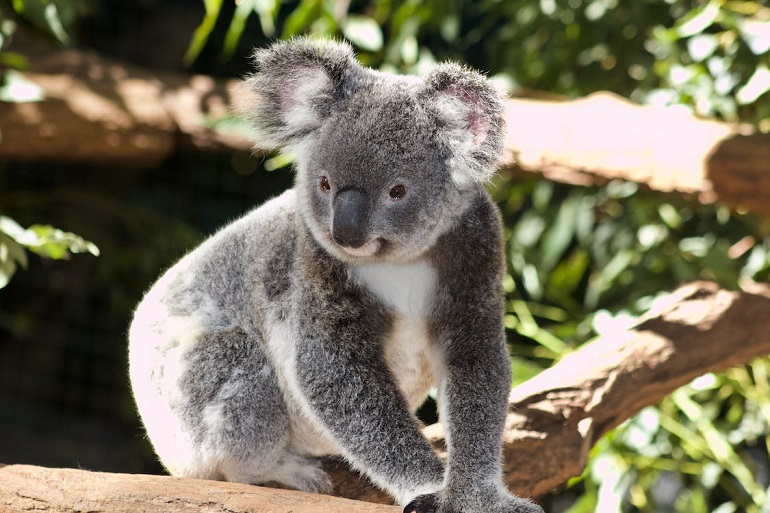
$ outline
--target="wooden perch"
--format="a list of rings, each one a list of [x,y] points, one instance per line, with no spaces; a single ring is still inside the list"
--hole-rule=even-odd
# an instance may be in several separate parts
[[[0,157],[22,160],[37,160],[100,165],[157,166],[180,149],[193,148],[199,151],[250,149],[252,144],[241,136],[214,130],[210,124],[229,115],[232,102],[231,92],[239,81],[215,79],[205,76],[150,70],[105,57],[91,51],[53,48],[21,30],[14,37],[12,48],[26,57],[30,65],[24,76],[43,90],[43,101],[13,104],[0,102]]]
[[[46,99],[39,103],[0,104],[0,158],[114,165],[155,166],[181,148],[209,150],[249,150],[252,144],[241,135],[223,133],[214,129],[210,122],[228,115],[230,105],[237,102],[237,82],[166,72],[154,72],[84,51],[53,49],[22,34],[15,36],[13,49],[27,56],[32,66],[26,76],[43,89]],[[577,101],[557,102],[517,99],[506,102],[508,164],[517,170],[542,174],[552,180],[586,185],[618,178],[642,183],[656,190],[688,193],[706,202],[719,201],[730,206],[770,215],[770,134],[753,134],[747,127],[697,119],[682,109],[640,107],[609,93],[599,93]]]
[[[554,181],[587,185],[614,179],[622,179],[644,184],[654,190],[692,195],[704,202],[718,201],[733,208],[743,208],[763,214],[770,214],[770,204],[766,201],[770,188],[770,134],[754,134],[750,127],[697,119],[681,107],[656,108],[639,106],[614,94],[603,92],[570,102],[549,102],[530,100],[512,100],[507,103],[507,133],[506,146],[509,152],[509,162],[518,170],[541,174]]]
[[[656,303],[632,330],[602,337],[582,347],[546,371],[512,390],[504,444],[505,472],[508,485],[520,495],[537,497],[563,485],[572,477],[582,473],[589,450],[602,435],[646,406],[655,404],[678,387],[707,372],[721,371],[770,353],[770,286],[756,286],[751,292],[728,292],[709,282],[698,282],[684,286]],[[392,506],[378,506],[317,495],[236,484],[155,476],[122,475],[15,465],[0,469],[0,510],[144,512],[223,511],[232,512],[395,512],[400,510]],[[330,460],[325,466],[330,472],[338,494],[349,498],[372,501],[389,501],[344,465]],[[426,434],[440,452],[445,441],[440,425],[426,427]]]

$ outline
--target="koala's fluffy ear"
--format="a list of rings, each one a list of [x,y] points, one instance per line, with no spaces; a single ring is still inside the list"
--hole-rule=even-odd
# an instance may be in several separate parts
[[[245,114],[256,130],[256,146],[263,149],[271,149],[286,146],[319,127],[342,92],[344,83],[351,73],[362,69],[355,59],[352,49],[346,44],[340,42],[315,40],[308,38],[296,38],[288,41],[278,42],[266,49],[257,50],[254,56],[256,71],[244,82],[249,91],[250,101],[244,110]]]
[[[453,180],[458,187],[464,188],[489,181],[502,161],[504,145],[504,132],[503,105],[500,93],[496,90],[492,83],[479,73],[454,63],[443,63],[436,66],[425,79],[425,86],[421,95],[427,109],[435,118],[439,129],[437,135],[450,152],[449,165]]]

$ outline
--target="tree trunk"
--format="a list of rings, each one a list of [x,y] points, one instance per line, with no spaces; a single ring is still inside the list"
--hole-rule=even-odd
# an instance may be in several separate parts
[[[703,373],[721,371],[770,353],[770,286],[758,285],[748,292],[728,292],[711,283],[696,281],[657,301],[633,329],[596,339],[561,360],[550,369],[511,391],[504,443],[506,483],[521,496],[537,497],[560,487],[584,470],[588,452],[600,437],[647,405],[654,404],[676,389]],[[376,506],[317,495],[227,483],[183,479],[160,476],[136,476],[13,465],[0,469],[0,511],[22,511],[32,509],[47,511],[163,512],[200,511],[254,512],[323,511],[399,511],[393,507]],[[391,501],[343,464],[331,460],[324,463],[334,482],[336,494],[353,499],[384,502]],[[441,425],[427,426],[425,433],[440,453],[445,449]]]

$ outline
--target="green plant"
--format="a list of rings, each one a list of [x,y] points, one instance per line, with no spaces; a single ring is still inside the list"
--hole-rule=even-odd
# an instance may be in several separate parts
[[[96,245],[73,233],[63,231],[49,225],[36,224],[25,229],[10,217],[0,215],[0,288],[5,287],[19,267],[26,268],[28,264],[27,250],[45,258],[56,259],[68,259],[72,253],[88,252],[98,257],[99,251]],[[6,49],[17,27],[16,22],[3,16],[2,4],[0,7],[0,102],[19,103],[37,102],[43,100],[43,90],[25,77],[21,71],[27,67],[27,60],[23,55]],[[68,0],[13,0],[10,5],[14,12],[39,29],[52,35],[63,43],[68,43],[70,39],[65,29],[76,17],[76,3]]]
[[[768,439],[767,428],[770,417],[768,381],[770,360],[763,358],[718,375],[708,374],[678,390],[656,407],[647,408],[603,439],[593,451],[589,468],[583,476],[586,493],[568,511],[572,513],[636,511],[655,512],[663,510],[692,513],[731,512],[763,513],[768,509],[767,479],[760,476],[767,470]]]
[[[702,115],[751,122],[767,132],[770,128],[770,8],[761,2],[749,0],[652,0],[645,2],[620,2],[616,0],[576,0],[568,3],[551,0],[523,0],[515,3],[492,0],[473,2],[427,0],[349,1],[315,0],[245,0],[235,5],[223,43],[225,58],[233,55],[250,16],[256,16],[264,36],[285,38],[304,33],[345,38],[353,44],[365,65],[415,73],[436,60],[451,58],[487,71],[509,87],[547,91],[579,97],[604,88],[644,103],[685,105]],[[222,0],[204,0],[206,15],[193,37],[185,60],[192,62],[207,43],[219,18],[228,16]]]
[[[25,229],[9,217],[0,215],[0,289],[6,286],[19,267],[26,268],[28,264],[27,250],[43,257],[57,260],[70,258],[71,253],[89,253],[95,256],[99,256],[99,250],[96,245],[71,232],[65,232],[49,225],[33,225]]]
[[[770,255],[766,242],[770,233],[768,222],[750,215],[733,213],[723,207],[700,204],[677,195],[652,192],[626,182],[612,182],[603,187],[586,188],[536,181],[502,179],[494,191],[503,209],[510,269],[505,281],[508,297],[506,325],[509,330],[517,382],[528,379],[565,354],[596,336],[630,327],[655,298],[683,282],[699,278],[713,280],[730,289],[739,288],[743,280],[767,280]],[[717,506],[723,511],[761,512],[766,501],[766,484],[759,481],[768,463],[770,360],[761,359],[723,374],[705,376],[671,395],[655,408],[648,408],[603,439],[594,450],[587,472],[573,486],[582,487],[582,496],[571,506],[570,513],[627,511],[707,513]],[[660,488],[672,490],[668,498],[661,495]]]
[[[0,102],[17,102],[38,101],[43,98],[41,89],[26,79],[20,71],[27,67],[27,61],[25,57],[17,52],[6,50],[16,28],[16,24],[13,20],[4,18],[1,6],[0,8]]]
[[[709,117],[719,116],[731,121],[754,120],[763,131],[770,131],[770,102],[766,101],[770,90],[770,7],[758,1],[735,1],[712,0],[698,3],[689,11],[678,5],[680,15],[672,26],[654,26],[646,46],[656,59],[653,71],[661,79],[661,87],[646,93],[647,102],[676,103],[691,105],[698,114]]]
[[[73,26],[86,9],[86,0],[11,0],[10,5],[15,13],[40,31],[53,37],[63,44],[70,44],[72,40],[71,34]]]

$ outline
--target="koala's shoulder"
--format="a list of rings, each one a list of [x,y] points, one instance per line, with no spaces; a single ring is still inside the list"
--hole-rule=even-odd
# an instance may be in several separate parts
[[[435,247],[431,250],[430,254],[435,266],[448,272],[458,262],[463,262],[468,269],[475,269],[480,272],[483,267],[496,275],[503,262],[502,221],[499,209],[487,192],[480,188],[473,192],[468,209],[457,219],[452,229],[439,238]],[[454,262],[450,267],[447,261]]]
[[[209,238],[194,251],[185,258],[190,260],[193,272],[204,275],[210,271],[216,274],[221,274],[223,268],[240,272],[248,269],[257,270],[279,254],[284,258],[296,245],[296,220],[297,212],[295,191],[291,189],[272,199],[225,226]]]

